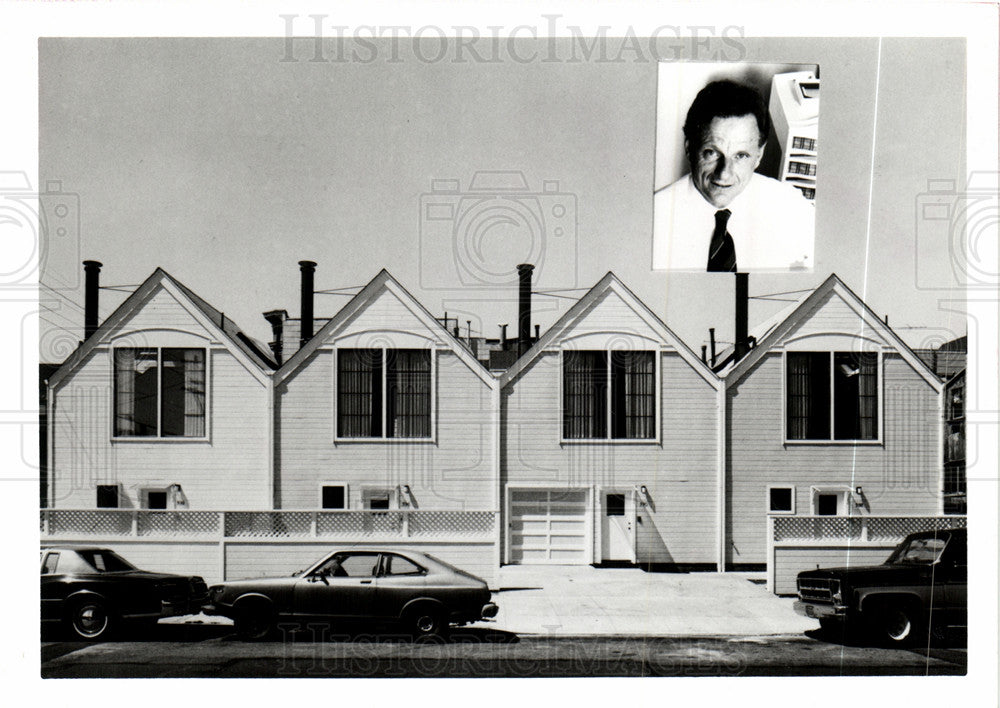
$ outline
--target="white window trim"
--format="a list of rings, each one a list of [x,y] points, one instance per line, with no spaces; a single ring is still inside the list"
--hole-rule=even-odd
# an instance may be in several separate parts
[[[652,352],[654,357],[654,421],[655,435],[651,438],[611,438],[612,423],[611,388],[609,382],[607,395],[606,420],[607,437],[601,438],[564,438],[564,415],[565,411],[564,388],[564,355],[566,351],[602,351],[608,354],[607,365],[608,380],[610,383],[611,349],[588,349],[574,350],[560,349],[558,360],[558,433],[560,445],[603,445],[607,444],[620,445],[660,445],[662,434],[661,416],[662,412],[662,387],[661,370],[663,355],[660,349],[646,349],[640,350]]]
[[[332,373],[333,385],[332,406],[333,416],[332,425],[333,440],[335,444],[348,443],[390,444],[409,443],[437,444],[437,400],[438,396],[437,371],[437,351],[434,347],[426,349],[430,353],[431,365],[431,401],[430,422],[431,434],[427,437],[386,437],[386,422],[385,417],[387,388],[385,384],[385,351],[394,347],[368,347],[382,350],[383,372],[382,401],[382,435],[378,437],[343,437],[338,435],[338,390],[337,386],[339,367],[339,349],[353,349],[365,347],[333,347],[333,369]],[[397,347],[401,349],[413,349],[416,347]]]
[[[843,440],[833,439],[834,415],[834,397],[833,356],[837,353],[851,353],[846,349],[828,350],[819,349],[815,350],[782,350],[782,380],[781,413],[782,437],[786,446],[869,446],[876,447],[884,445],[884,427],[885,423],[884,406],[885,395],[884,354],[882,350],[874,352],[877,356],[877,390],[878,396],[877,407],[878,423],[877,438],[872,440],[862,439],[847,439]],[[788,364],[787,357],[789,353],[810,353],[830,353],[830,439],[789,439],[788,434]]]
[[[765,505],[766,513],[772,515],[795,515],[797,507],[796,490],[795,485],[781,484],[771,484],[766,486],[765,495]],[[787,489],[791,490],[791,509],[787,511],[781,510],[775,510],[771,508],[771,489]]]
[[[212,400],[212,347],[182,344],[176,346],[169,344],[142,346],[131,344],[127,346],[113,346],[108,348],[110,384],[109,388],[110,394],[108,423],[110,440],[114,443],[139,444],[143,443],[164,444],[182,444],[211,442]],[[160,398],[162,394],[162,360],[161,353],[163,348],[182,349],[199,349],[205,352],[205,435],[197,437],[190,436],[120,436],[115,434],[116,417],[115,412],[115,399],[117,383],[115,373],[115,350],[120,349],[157,349],[157,394],[158,398],[157,419],[158,434],[161,426]]]
[[[322,505],[323,497],[323,489],[326,487],[343,487],[344,491],[344,505],[343,510],[347,510],[351,508],[350,499],[350,486],[348,483],[339,481],[320,481],[318,484],[318,503],[317,508],[321,511],[338,511],[335,509],[324,508]]]
[[[399,510],[399,490],[398,486],[392,485],[362,485],[360,501],[362,510],[371,511],[387,511],[378,509],[370,509],[369,505],[371,497],[377,495],[388,494],[389,500],[389,511]]]
[[[830,518],[836,517],[855,516],[855,507],[852,488],[846,485],[814,485],[810,487],[810,516],[819,516],[817,509],[818,496],[822,494],[837,494],[841,497],[838,503],[838,513]]]
[[[138,491],[138,499],[141,510],[161,511],[177,509],[175,495],[171,493],[171,485],[152,485],[141,487]],[[149,493],[156,493],[161,492],[166,495],[166,509],[151,509],[149,505],[149,501],[148,497]]]

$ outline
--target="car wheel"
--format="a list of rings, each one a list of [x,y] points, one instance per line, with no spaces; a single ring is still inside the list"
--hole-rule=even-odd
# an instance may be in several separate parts
[[[914,643],[922,633],[922,625],[918,611],[912,605],[900,604],[886,604],[879,611],[879,626],[881,638],[894,645],[908,645]]]
[[[414,609],[407,615],[407,625],[415,640],[431,640],[443,638],[447,628],[443,612],[432,606],[423,606]]]
[[[274,628],[274,616],[273,609],[267,604],[263,602],[247,602],[238,606],[234,618],[234,624],[238,636],[245,641],[257,641],[266,638]]]
[[[76,637],[89,641],[95,641],[110,636],[113,626],[113,618],[106,604],[103,600],[95,598],[86,598],[73,603],[70,611],[68,624],[72,632]]]

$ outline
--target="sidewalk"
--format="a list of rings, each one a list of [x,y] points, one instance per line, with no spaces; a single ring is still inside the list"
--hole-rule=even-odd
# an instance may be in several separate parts
[[[522,634],[581,635],[621,635],[746,636],[802,633],[819,627],[817,622],[795,614],[792,598],[778,598],[766,589],[763,573],[648,573],[635,568],[596,568],[588,566],[503,566],[499,572],[499,591],[493,596],[500,609],[494,627],[499,630]]]

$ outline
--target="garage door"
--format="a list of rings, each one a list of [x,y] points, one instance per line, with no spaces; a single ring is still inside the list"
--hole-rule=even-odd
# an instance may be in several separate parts
[[[510,494],[510,558],[512,563],[537,564],[588,564],[591,559],[588,550],[588,489],[511,489]]]

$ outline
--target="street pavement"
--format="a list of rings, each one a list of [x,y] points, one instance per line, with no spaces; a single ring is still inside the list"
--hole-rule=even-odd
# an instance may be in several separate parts
[[[499,572],[498,590],[492,598],[499,606],[498,617],[486,626],[499,631],[522,635],[567,636],[682,636],[686,637],[796,635],[818,628],[818,622],[796,614],[793,609],[793,598],[775,596],[766,589],[764,573],[674,573],[646,572],[637,568],[597,568],[590,566],[503,566]],[[164,620],[160,623],[227,624],[229,619],[197,615]]]

